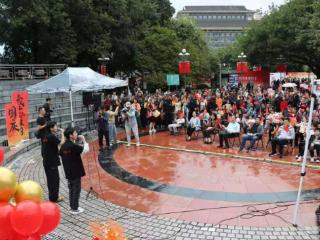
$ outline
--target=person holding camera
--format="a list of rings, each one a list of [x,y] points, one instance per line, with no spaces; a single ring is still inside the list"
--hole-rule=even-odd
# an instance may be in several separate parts
[[[59,182],[60,182],[58,166],[61,165],[59,156],[59,152],[58,148],[61,143],[64,143],[64,130],[60,128],[61,140],[57,137],[58,130],[56,122],[51,121],[47,123],[46,127],[47,129],[47,133],[43,139],[43,164],[47,181],[49,196],[49,201],[54,202],[59,202],[63,201],[63,197],[59,197]]]
[[[126,106],[122,109],[121,114],[123,120],[125,124],[125,129],[127,137],[127,146],[130,147],[131,139],[131,129],[135,137],[136,142],[136,146],[138,147],[140,146],[139,137],[138,126],[136,118],[136,111],[134,107],[132,106],[130,102],[126,102],[125,105]]]
[[[98,131],[98,139],[99,143],[100,151],[103,150],[103,146],[104,146],[103,142],[103,138],[105,138],[107,148],[108,146],[109,148],[109,130],[108,121],[109,117],[108,113],[104,111],[104,109],[98,111],[98,115],[96,120]]]
[[[66,139],[65,143],[61,146],[60,150],[60,154],[66,178],[68,181],[70,208],[70,214],[78,214],[84,211],[79,205],[79,201],[81,189],[81,177],[85,176],[85,172],[81,156],[82,152],[88,152],[89,146],[85,139],[83,135],[78,135],[77,131],[73,127],[69,127],[64,131],[64,135]]]
[[[119,105],[120,105],[118,101],[115,101],[115,104],[111,104],[110,107],[111,108],[107,111],[108,117],[108,122],[109,134],[109,138],[110,146],[112,146],[112,144],[117,144],[117,133],[115,121],[115,117],[118,115],[119,109]]]

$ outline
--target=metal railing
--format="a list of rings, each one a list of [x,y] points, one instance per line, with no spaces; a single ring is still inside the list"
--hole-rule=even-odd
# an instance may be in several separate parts
[[[62,72],[67,66],[66,64],[17,64],[13,65],[9,64],[0,64],[0,80],[17,80],[46,79],[56,75]]]

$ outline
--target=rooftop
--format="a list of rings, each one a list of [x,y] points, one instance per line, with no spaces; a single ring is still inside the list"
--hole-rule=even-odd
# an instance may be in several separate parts
[[[181,11],[186,12],[254,12],[256,11],[248,10],[245,6],[229,5],[209,5],[205,6],[185,6],[183,10]]]

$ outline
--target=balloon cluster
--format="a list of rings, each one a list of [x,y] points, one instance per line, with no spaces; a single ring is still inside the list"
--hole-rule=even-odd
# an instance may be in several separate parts
[[[92,222],[90,225],[90,227],[93,233],[93,240],[127,240],[127,238],[125,237],[123,229],[121,225],[115,221],[111,220],[108,220],[108,221],[104,223],[98,222]]]
[[[25,181],[18,184],[16,180],[16,176],[14,172],[4,167],[0,167],[0,240],[40,240],[42,235],[48,234],[56,228],[60,221],[60,211],[57,205],[51,202],[43,202],[43,191],[40,185],[33,181]],[[3,155],[0,148],[0,163],[3,162]]]

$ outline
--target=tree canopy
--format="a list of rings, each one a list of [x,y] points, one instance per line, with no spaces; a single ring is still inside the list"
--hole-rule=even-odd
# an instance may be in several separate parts
[[[316,0],[291,0],[278,8],[273,8],[270,14],[266,15],[261,21],[255,22],[249,26],[243,37],[240,38],[238,42],[226,49],[220,52],[220,58],[234,62],[241,51],[245,52],[249,61],[253,64],[262,64],[270,67],[281,61],[287,62],[290,66],[302,69],[305,64],[315,73],[320,77],[320,65],[318,60],[320,57],[320,1]],[[283,59],[278,59],[281,55]]]
[[[108,67],[112,75],[116,72],[130,73],[134,71],[161,72],[165,73],[172,72],[177,72],[179,60],[177,56],[183,47],[191,53],[190,59],[193,63],[193,71],[195,75],[210,73],[210,57],[208,48],[202,34],[190,20],[186,19],[178,20],[172,19],[174,11],[169,0],[27,0],[0,0],[0,43],[5,45],[4,60],[9,63],[65,63],[72,66],[89,66],[94,68],[99,64],[97,59],[102,56],[109,57]]]

